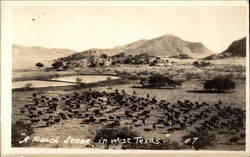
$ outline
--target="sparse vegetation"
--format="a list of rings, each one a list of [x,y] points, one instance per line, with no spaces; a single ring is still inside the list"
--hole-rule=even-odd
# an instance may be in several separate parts
[[[31,124],[26,124],[22,121],[16,121],[16,123],[14,124],[12,124],[11,139],[11,143],[12,147],[27,147],[31,144],[27,142],[21,143],[18,142],[21,141],[27,136],[30,136],[33,132],[33,127],[32,129]],[[22,135],[23,134],[25,135]]]
[[[105,147],[99,141],[107,138],[107,143],[104,143],[106,150],[112,146],[116,149],[142,149],[155,150],[202,149],[214,149],[219,142],[224,149],[243,150],[246,136],[245,131],[245,90],[246,64],[244,59],[240,58],[235,61],[219,60],[220,61],[184,60],[179,60],[189,58],[181,54],[179,59],[173,59],[165,57],[150,56],[150,52],[142,54],[132,53],[123,53],[112,56],[109,56],[98,50],[89,50],[82,53],[77,53],[68,57],[61,58],[55,61],[53,68],[42,68],[38,70],[31,69],[19,71],[16,76],[20,81],[35,80],[48,80],[52,78],[66,76],[72,76],[84,74],[113,75],[121,77],[116,80],[109,77],[105,80],[98,82],[85,84],[81,78],[74,78],[77,83],[62,87],[61,86],[40,88],[31,88],[33,85],[27,85],[27,91],[25,88],[13,89],[13,122],[13,126],[20,119],[28,123],[32,123],[34,129],[34,136],[46,137],[47,133],[39,132],[45,127],[50,127],[49,129],[52,138],[56,135],[59,127],[67,132],[60,132],[62,137],[73,136],[94,139],[94,147],[98,149]],[[141,137],[160,139],[161,144],[144,143],[121,143],[112,145],[111,139],[123,138],[141,136]],[[52,100],[52,104],[45,107],[54,119],[48,119],[48,113],[38,106],[43,106],[43,100],[48,105]],[[72,148],[76,146],[63,144],[57,145],[48,144],[49,147]],[[65,114],[62,118],[69,119],[58,125],[58,113]],[[44,144],[35,143],[30,143],[30,147],[44,147]],[[14,133],[12,141],[21,137],[19,133]],[[183,137],[183,141],[179,141],[184,132],[188,135]],[[236,88],[237,82],[237,89],[233,92],[223,92]],[[170,142],[166,137],[167,134],[171,134]],[[215,76],[223,76],[223,79],[215,79]],[[178,86],[182,85],[185,80],[183,87],[172,90]],[[55,107],[56,111],[50,111],[54,105],[59,107]],[[57,79],[53,79],[50,83],[54,83]],[[223,94],[213,94],[219,91]],[[133,130],[140,131],[140,135]],[[34,89],[35,96],[31,94]],[[51,125],[59,126],[53,128]],[[198,138],[195,142],[193,138]],[[180,142],[185,143],[180,146]],[[35,130],[39,127],[39,131]],[[191,138],[191,142],[187,140]],[[128,126],[125,128],[121,126]],[[13,130],[16,132],[20,130]],[[42,96],[46,97],[41,99]]]
[[[203,67],[211,66],[212,64],[210,62],[200,61],[196,61],[192,63],[194,64],[193,65],[200,68]]]
[[[173,58],[184,59],[193,59],[193,58],[186,54],[181,54],[177,56],[172,56],[169,58]]]
[[[193,148],[196,150],[202,149],[207,147],[210,146],[211,146],[215,143],[216,139],[216,135],[214,134],[208,133],[210,132],[203,130],[205,131],[195,132],[190,132],[189,134],[182,137],[182,140],[184,144],[184,148],[186,145],[186,147]]]

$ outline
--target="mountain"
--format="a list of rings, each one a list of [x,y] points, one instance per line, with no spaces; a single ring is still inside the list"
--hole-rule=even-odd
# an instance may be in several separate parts
[[[42,63],[46,66],[51,66],[52,59],[53,60],[61,57],[65,57],[70,55],[74,53],[74,51],[67,49],[58,49],[56,48],[50,49],[42,47],[34,46],[30,47],[26,47],[18,45],[13,44],[12,47],[12,63],[13,69],[18,69],[35,67],[35,65],[37,62],[41,62]]]
[[[126,45],[120,46],[110,49],[100,49],[100,51],[109,55],[112,55],[124,52],[126,54],[137,54],[146,53],[150,55],[159,56],[176,56],[182,54],[186,54],[192,57],[199,58],[199,57],[203,57],[208,55],[213,54],[213,52],[204,46],[202,43],[198,42],[192,42],[186,41],[176,36],[170,35],[166,35],[148,40],[140,40]]]
[[[204,58],[204,60],[210,60],[219,59],[235,57],[246,57],[246,37],[243,38],[232,42],[226,50],[218,54],[214,54]]]
[[[65,49],[51,49],[40,47],[32,46],[34,47],[26,47],[17,45],[13,45],[13,69],[22,68],[26,68],[35,67],[36,62],[40,62],[47,66],[51,66],[52,61],[60,58],[69,61],[78,60],[82,58],[87,57],[92,55],[96,63],[105,64],[110,64],[110,61],[108,61],[104,58],[101,57],[101,61],[99,56],[102,54],[112,56],[122,53],[126,56],[132,55],[132,59],[131,56],[128,58],[135,61],[132,63],[142,62],[146,62],[150,58],[154,60],[154,57],[169,56],[167,57],[173,56],[177,56],[181,54],[184,54],[194,58],[199,58],[207,56],[214,53],[206,47],[201,43],[197,42],[192,42],[186,41],[176,36],[170,35],[165,35],[160,37],[147,40],[143,39],[126,45],[120,46],[115,47],[110,49],[91,49],[83,52],[77,53],[71,50]],[[142,61],[138,61],[141,60],[137,57],[143,57]],[[91,62],[92,66],[92,59],[86,59]],[[146,55],[138,56],[141,54],[148,54]],[[115,60],[121,60],[120,58]],[[84,63],[79,63],[82,65]]]

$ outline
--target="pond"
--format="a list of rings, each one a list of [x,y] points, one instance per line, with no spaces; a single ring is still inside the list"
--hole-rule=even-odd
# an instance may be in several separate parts
[[[82,83],[92,83],[96,82],[103,81],[110,79],[112,80],[117,79],[118,79],[120,78],[115,76],[101,75],[75,75],[77,76],[72,76],[62,77],[54,78],[51,80],[59,81],[63,81],[68,82],[75,83],[77,78],[80,78]]]
[[[61,77],[50,79],[54,81],[50,81],[34,80],[22,81],[12,82],[12,89],[21,88],[25,87],[26,84],[30,83],[33,85],[30,87],[42,87],[59,86],[63,86],[76,85],[76,78],[80,78],[82,83],[91,83],[108,80],[108,79],[115,80],[113,79],[118,79],[119,77],[104,75],[75,75],[77,76],[73,76]]]
[[[33,80],[29,80],[27,81],[22,81],[12,82],[12,89],[21,88],[25,87],[26,84],[30,83],[33,85],[30,87],[43,87],[58,86],[64,86],[75,85],[75,83],[60,82],[52,81],[47,81]]]

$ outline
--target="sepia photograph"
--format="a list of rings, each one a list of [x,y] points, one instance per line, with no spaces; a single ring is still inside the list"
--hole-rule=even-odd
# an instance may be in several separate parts
[[[4,132],[9,132],[10,149],[34,150],[38,148],[52,150],[73,149],[82,150],[115,151],[119,150],[124,152],[134,150],[156,151],[193,152],[211,151],[220,152],[244,152],[249,151],[249,110],[248,89],[249,73],[248,2],[201,3],[188,1],[184,4],[167,2],[96,2],[88,2],[78,5],[66,3],[44,3],[13,3],[10,10],[6,9],[4,13],[10,13],[8,20],[8,42],[2,42],[1,58],[2,60],[1,73],[1,128],[6,123],[9,127],[9,131],[1,130],[2,147],[7,140],[3,141]],[[4,51],[4,47],[9,45],[9,51]],[[2,114],[9,114],[9,119]],[[9,56],[10,60],[6,59],[5,55]]]

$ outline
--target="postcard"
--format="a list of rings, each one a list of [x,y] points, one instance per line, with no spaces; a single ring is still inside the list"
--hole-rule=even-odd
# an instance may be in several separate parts
[[[28,1],[2,1],[1,6],[1,129],[1,151],[3,156],[36,156],[59,155],[66,156],[89,155],[96,156],[100,155],[163,156],[169,154],[173,156],[243,156],[249,156],[249,16],[248,1],[242,1],[97,1]]]

